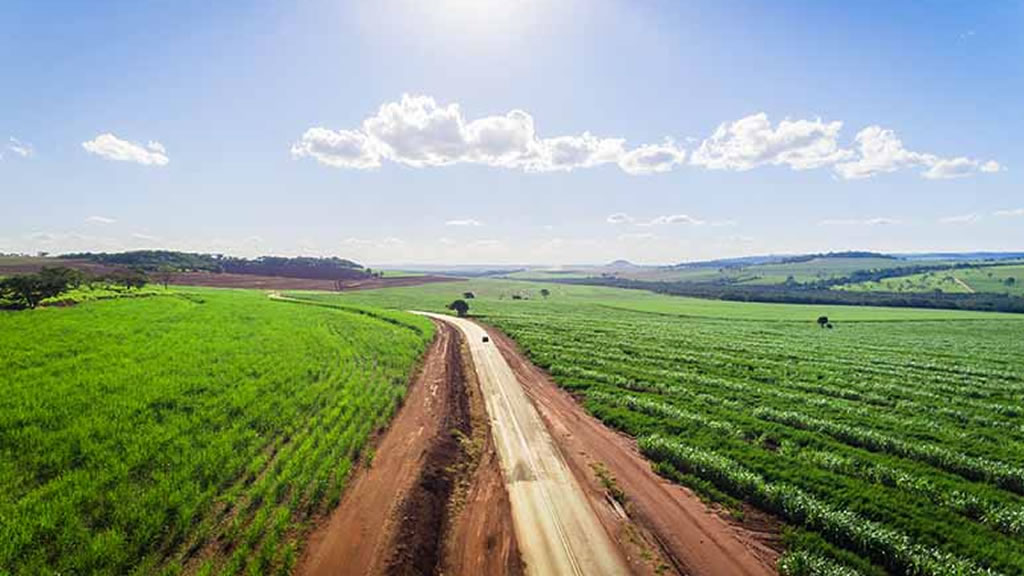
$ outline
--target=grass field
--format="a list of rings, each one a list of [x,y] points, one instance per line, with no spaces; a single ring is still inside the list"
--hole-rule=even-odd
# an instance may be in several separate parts
[[[249,574],[288,573],[311,520],[337,502],[350,468],[370,434],[389,419],[405,392],[406,381],[434,331],[429,321],[402,313],[336,309],[272,301],[261,292],[190,289],[174,295],[89,302],[74,307],[0,313],[0,574]]]
[[[789,553],[783,564],[794,574],[810,564],[820,566],[816,573],[929,574],[1024,574],[1024,316],[928,310],[749,304],[686,299],[622,290],[487,280],[316,297],[320,299],[403,308],[441,309],[462,291],[473,291],[472,312],[503,329],[563,386],[580,395],[589,410],[610,425],[638,438],[642,449],[666,475],[741,513],[744,504],[763,509],[786,521]],[[835,330],[822,330],[813,323],[821,312],[835,319]],[[537,294],[543,286],[553,293],[546,299]],[[513,293],[530,300],[511,300]]]
[[[647,267],[605,271],[625,278],[650,281],[706,283],[711,282],[727,282],[745,284],[772,285],[785,283],[791,276],[794,281],[804,283],[843,277],[860,270],[883,269],[910,265],[906,261],[888,258],[859,258],[829,257],[825,258],[815,258],[802,262],[777,263],[717,268],[713,267],[659,268]],[[557,271],[531,270],[509,274],[509,278],[524,280],[555,280],[599,276],[602,269],[589,270],[581,269]]]
[[[980,292],[1024,296],[1024,265],[1012,265],[977,267],[910,275],[848,285],[837,287],[841,289],[867,291],[908,292],[926,292],[937,291],[955,293],[963,293]]]

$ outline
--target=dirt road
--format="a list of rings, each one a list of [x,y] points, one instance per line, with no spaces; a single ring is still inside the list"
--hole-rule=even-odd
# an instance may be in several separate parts
[[[495,447],[485,441],[491,435],[472,372],[465,373],[460,333],[441,323],[419,373],[411,383],[403,406],[380,439],[371,465],[361,465],[355,470],[339,504],[326,521],[313,531],[296,573],[313,576],[423,574],[493,574],[497,576],[521,574],[519,555],[511,525],[511,509],[501,479]],[[471,459],[457,438],[481,438]],[[453,510],[453,500],[462,506]]]
[[[424,314],[457,327],[466,338],[483,394],[511,504],[516,536],[527,572],[531,574],[626,574],[630,572],[619,550],[604,528],[547,430],[544,423],[495,344],[482,342],[487,331],[471,321],[438,314]]]
[[[695,576],[768,576],[776,573],[775,566],[779,553],[779,525],[776,520],[753,509],[747,510],[743,524],[728,521],[707,506],[690,490],[658,476],[638,450],[634,440],[609,428],[585,411],[576,400],[522,354],[515,342],[497,330],[490,330],[490,336],[512,369],[527,395],[533,402],[576,475],[590,492],[604,491],[590,470],[599,466],[605,469],[626,497],[626,517],[607,513],[600,516],[609,531],[617,536],[620,547],[626,549],[640,537],[654,543],[677,573]],[[635,572],[649,572],[650,563],[632,562]]]

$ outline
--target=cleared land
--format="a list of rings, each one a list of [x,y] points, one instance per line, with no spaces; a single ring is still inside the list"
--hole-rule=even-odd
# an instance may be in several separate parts
[[[749,506],[769,513],[787,523],[784,538],[789,550],[780,563],[788,574],[855,571],[865,574],[1021,573],[1024,569],[1024,317],[1013,315],[904,309],[798,306],[697,301],[634,292],[493,281],[476,281],[459,285],[459,291],[473,291],[472,310],[513,337],[534,362],[582,400],[593,415],[633,437],[663,475],[691,487],[745,518]],[[329,296],[342,301],[438,309],[457,296],[440,285]],[[819,314],[828,314],[837,328],[823,331],[813,323]],[[548,299],[538,295],[541,287],[552,291]]]
[[[213,574],[287,572],[297,559],[310,522],[334,507],[367,439],[390,418],[405,393],[408,378],[434,332],[431,322],[407,314],[357,309],[341,310],[271,301],[259,292],[198,290],[178,294],[87,303],[76,307],[0,313],[0,498],[0,570],[18,574]]]

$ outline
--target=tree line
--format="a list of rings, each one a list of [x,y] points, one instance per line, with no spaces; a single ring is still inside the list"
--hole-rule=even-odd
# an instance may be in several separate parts
[[[83,271],[65,267],[44,267],[36,273],[16,275],[0,279],[0,309],[34,309],[47,299],[53,298],[84,285],[92,286],[102,284],[108,287],[117,287],[125,290],[140,289],[148,283],[148,277],[144,271],[137,269],[117,269],[102,275],[93,275]]]
[[[122,266],[136,268],[151,272],[166,268],[181,272],[209,272],[335,280],[342,279],[359,279],[371,276],[373,272],[350,260],[336,257],[293,257],[262,256],[252,259],[215,254],[195,253],[161,250],[141,250],[119,253],[78,253],[62,255],[62,259],[82,260],[110,266]]]

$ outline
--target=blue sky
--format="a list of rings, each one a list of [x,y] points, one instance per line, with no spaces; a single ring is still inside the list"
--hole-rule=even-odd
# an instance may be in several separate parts
[[[676,2],[439,0],[256,2],[14,2],[0,14],[0,146],[0,252],[170,248],[243,254],[336,254],[369,263],[597,263],[619,258],[658,263],[748,254],[861,249],[889,251],[1024,250],[1024,2]]]

